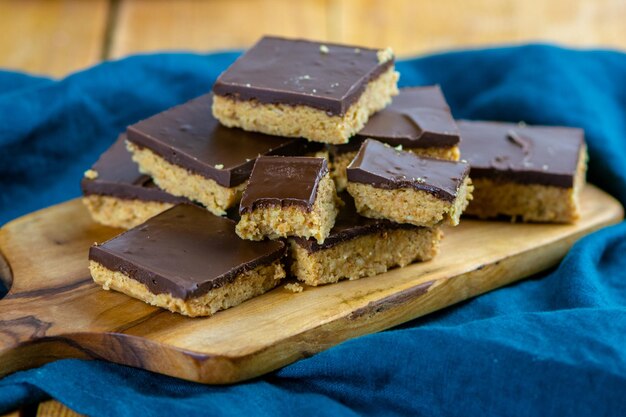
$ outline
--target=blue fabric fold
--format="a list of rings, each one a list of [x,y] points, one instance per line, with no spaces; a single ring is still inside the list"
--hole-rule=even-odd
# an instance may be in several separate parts
[[[35,369],[16,373],[0,380],[0,414],[50,395],[79,412],[94,416],[157,416],[188,412],[225,416],[325,415],[342,416],[371,415],[582,415],[618,415],[626,413],[626,255],[626,222],[597,232],[579,241],[556,269],[378,334],[353,339],[261,378],[233,386],[205,386],[118,365],[96,361],[63,360]],[[59,81],[0,71],[0,224],[20,215],[79,195],[79,180],[83,172],[128,124],[208,91],[215,79],[238,55],[232,52],[206,55],[170,54],[139,56],[99,65]],[[614,195],[624,205],[626,198],[626,54],[610,51],[576,51],[545,45],[525,46],[448,53],[398,62],[402,86],[440,83],[456,117],[584,127],[590,151],[589,180]]]

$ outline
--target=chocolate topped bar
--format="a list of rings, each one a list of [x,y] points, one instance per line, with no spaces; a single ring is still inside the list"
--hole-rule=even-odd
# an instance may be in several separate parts
[[[412,188],[430,193],[438,198],[448,201],[454,201],[457,191],[467,177],[469,170],[469,164],[420,157],[412,153],[400,151],[380,142],[369,139],[364,142],[356,156],[347,169],[348,181],[370,185],[376,188],[389,189]]]
[[[362,141],[368,138],[376,139],[394,146],[401,145],[408,148],[419,147],[431,147],[454,146],[460,142],[459,131],[439,86],[430,86],[426,87],[403,88],[390,105],[372,116],[362,130],[351,140]]]
[[[112,271],[119,271],[146,285],[151,293],[158,294],[167,293],[179,298],[187,299],[201,295],[235,280],[240,274],[281,258],[285,252],[285,244],[280,241],[253,242],[240,239],[235,233],[235,223],[228,219],[216,216],[197,206],[182,204],[174,207],[138,226],[102,244],[90,248],[89,259],[98,263]]]
[[[240,214],[250,212],[257,208],[272,206],[284,207],[289,206],[303,206],[307,211],[311,210],[315,202],[317,191],[320,181],[328,172],[327,162],[324,158],[300,157],[262,156],[257,159],[240,204]]]
[[[324,243],[320,244],[313,238],[306,239],[301,237],[293,237],[292,239],[300,246],[304,248],[310,253],[315,252],[332,247],[359,236],[375,233],[379,231],[402,229],[417,229],[417,226],[392,222],[384,219],[376,219],[364,217],[358,214],[352,197],[346,192],[338,193],[338,197],[345,203],[340,209],[335,221],[335,223]]]
[[[208,94],[172,108],[128,127],[127,132],[128,140],[140,147],[149,149],[170,163],[181,166],[192,172],[213,180],[223,187],[234,187],[244,182],[249,176],[257,156],[262,155],[299,155],[314,149],[305,140],[265,135],[222,126],[211,114],[212,95]]]
[[[348,109],[361,95],[369,82],[394,65],[393,55],[385,56],[384,51],[351,46],[266,36],[259,41],[233,64],[218,78],[213,87],[213,92],[218,95],[240,100],[255,100],[261,103],[273,104],[278,103],[309,106],[326,111],[330,115],[344,115]]]
[[[117,140],[98,160],[91,169],[95,178],[83,178],[80,183],[84,195],[103,195],[126,199],[134,199],[148,201],[157,201],[169,203],[175,203],[188,201],[187,199],[173,196],[161,190],[154,184],[149,176],[140,173],[137,166],[131,159],[131,155],[126,149],[125,145],[126,135],[122,133]]]
[[[580,129],[564,127],[530,126],[510,123],[471,121],[462,120],[458,122],[463,140],[460,147],[462,158],[468,161],[471,167],[471,178],[488,178],[495,181],[500,180],[511,181],[524,184],[537,184],[568,188],[573,186],[578,168],[581,152],[584,148],[584,131]]]

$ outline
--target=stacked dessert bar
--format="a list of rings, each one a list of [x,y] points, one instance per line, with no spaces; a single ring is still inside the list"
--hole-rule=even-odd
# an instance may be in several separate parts
[[[85,204],[96,222],[129,230],[89,250],[90,270],[95,283],[186,316],[208,316],[272,289],[288,276],[312,286],[377,275],[392,268],[432,259],[438,251],[444,225],[457,226],[465,210],[479,217],[509,216],[527,221],[572,222],[578,217],[578,193],[584,182],[586,151],[582,132],[576,129],[536,127],[480,122],[455,122],[439,86],[398,89],[393,51],[270,37],[263,38],[219,77],[210,93],[131,125],[85,174],[82,183]]]

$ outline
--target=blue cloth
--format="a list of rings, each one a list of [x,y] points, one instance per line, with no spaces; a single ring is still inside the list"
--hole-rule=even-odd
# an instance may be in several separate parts
[[[259,379],[233,386],[204,386],[109,363],[65,360],[0,379],[0,413],[50,395],[78,411],[94,416],[174,415],[189,412],[218,416],[331,415],[546,415],[624,415],[626,409],[626,226],[625,222],[581,239],[555,270],[452,307],[388,331],[354,339]],[[78,181],[82,174],[127,124],[208,91],[216,76],[237,56],[233,52],[205,56],[184,54],[140,56],[103,64],[59,81],[0,72],[0,224],[16,216],[79,195]],[[576,51],[541,45],[451,53],[398,62],[402,86],[440,83],[456,117],[578,126],[586,129],[591,158],[589,178],[626,204],[626,55],[608,51]]]

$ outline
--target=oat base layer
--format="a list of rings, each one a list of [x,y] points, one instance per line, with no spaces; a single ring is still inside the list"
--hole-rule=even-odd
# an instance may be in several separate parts
[[[90,261],[89,267],[93,280],[107,290],[112,289],[141,300],[149,304],[191,317],[210,316],[217,312],[237,305],[249,299],[262,294],[277,286],[286,275],[284,269],[279,260],[271,264],[261,266],[241,274],[232,282],[218,288],[214,289],[203,295],[185,300],[166,293],[158,294],[151,293],[147,286],[140,282],[135,280],[120,272],[110,270],[98,262]]]
[[[337,197],[334,185],[328,173],[320,180],[315,201],[311,211],[307,211],[304,207],[296,206],[276,207],[278,206],[259,207],[248,213],[242,214],[236,229],[237,234],[243,239],[254,240],[261,240],[265,238],[274,239],[291,236],[299,236],[309,238],[314,238],[321,244],[327,236],[334,225],[337,212]]]
[[[129,229],[141,224],[150,218],[172,207],[174,204],[155,201],[146,201],[134,199],[130,200],[108,196],[96,195],[89,195],[83,197],[82,201],[90,213],[93,220],[106,226]]]
[[[396,266],[403,267],[417,261],[427,261],[436,256],[443,233],[439,228],[418,228],[414,229],[400,229],[380,232],[355,238],[332,247],[311,253],[294,241],[290,241],[291,271],[300,281],[312,286],[334,283],[344,279],[354,280],[383,273]]]
[[[345,190],[347,186],[347,176],[346,169],[356,155],[357,151],[352,152],[347,152],[334,156],[330,167],[331,177],[334,181],[338,192]],[[409,148],[404,149],[417,155],[446,160],[458,161],[460,157],[460,152],[457,145],[450,147]]]
[[[520,184],[512,182],[495,181],[485,178],[477,178],[473,180],[474,186],[473,199],[467,208],[466,213],[481,218],[492,218],[502,216],[510,216],[512,221],[520,220],[524,222],[541,222],[572,223],[580,219],[580,210],[579,195],[585,183],[587,159],[586,148],[582,148],[573,187],[567,188],[534,184]]]
[[[387,106],[398,92],[397,83],[399,76],[393,66],[369,83],[361,96],[354,104],[350,106],[345,115],[329,116],[325,111],[304,105],[272,104],[261,103],[255,100],[240,101],[223,96],[215,95],[212,108],[213,114],[222,124],[228,127],[237,127],[246,130],[287,137],[303,137],[311,141],[336,144],[343,144],[348,142],[349,138],[362,129],[371,115]]]
[[[348,192],[353,196],[357,210],[360,214],[366,217],[389,220],[398,223],[404,223],[429,227],[445,222],[454,226],[458,225],[462,213],[472,198],[473,187],[470,179],[466,178],[458,190],[456,199],[451,202],[440,199],[427,192],[410,188],[395,189],[389,190],[374,187],[368,184],[349,182],[347,186]]]
[[[510,182],[496,182],[488,179],[478,178],[474,180],[475,188],[472,201],[467,208],[466,213],[483,219],[509,215],[513,221],[520,220],[524,222],[547,222],[570,223],[575,222],[580,216],[580,210],[573,188],[563,188],[551,186],[518,184]]]
[[[191,172],[179,166],[170,163],[149,149],[140,147],[127,141],[127,148],[132,154],[132,158],[139,166],[139,171],[152,177],[154,182],[162,189],[175,196],[182,196],[200,203],[215,215],[225,215],[227,209],[239,202],[246,183],[233,187],[223,187],[213,180]]]

